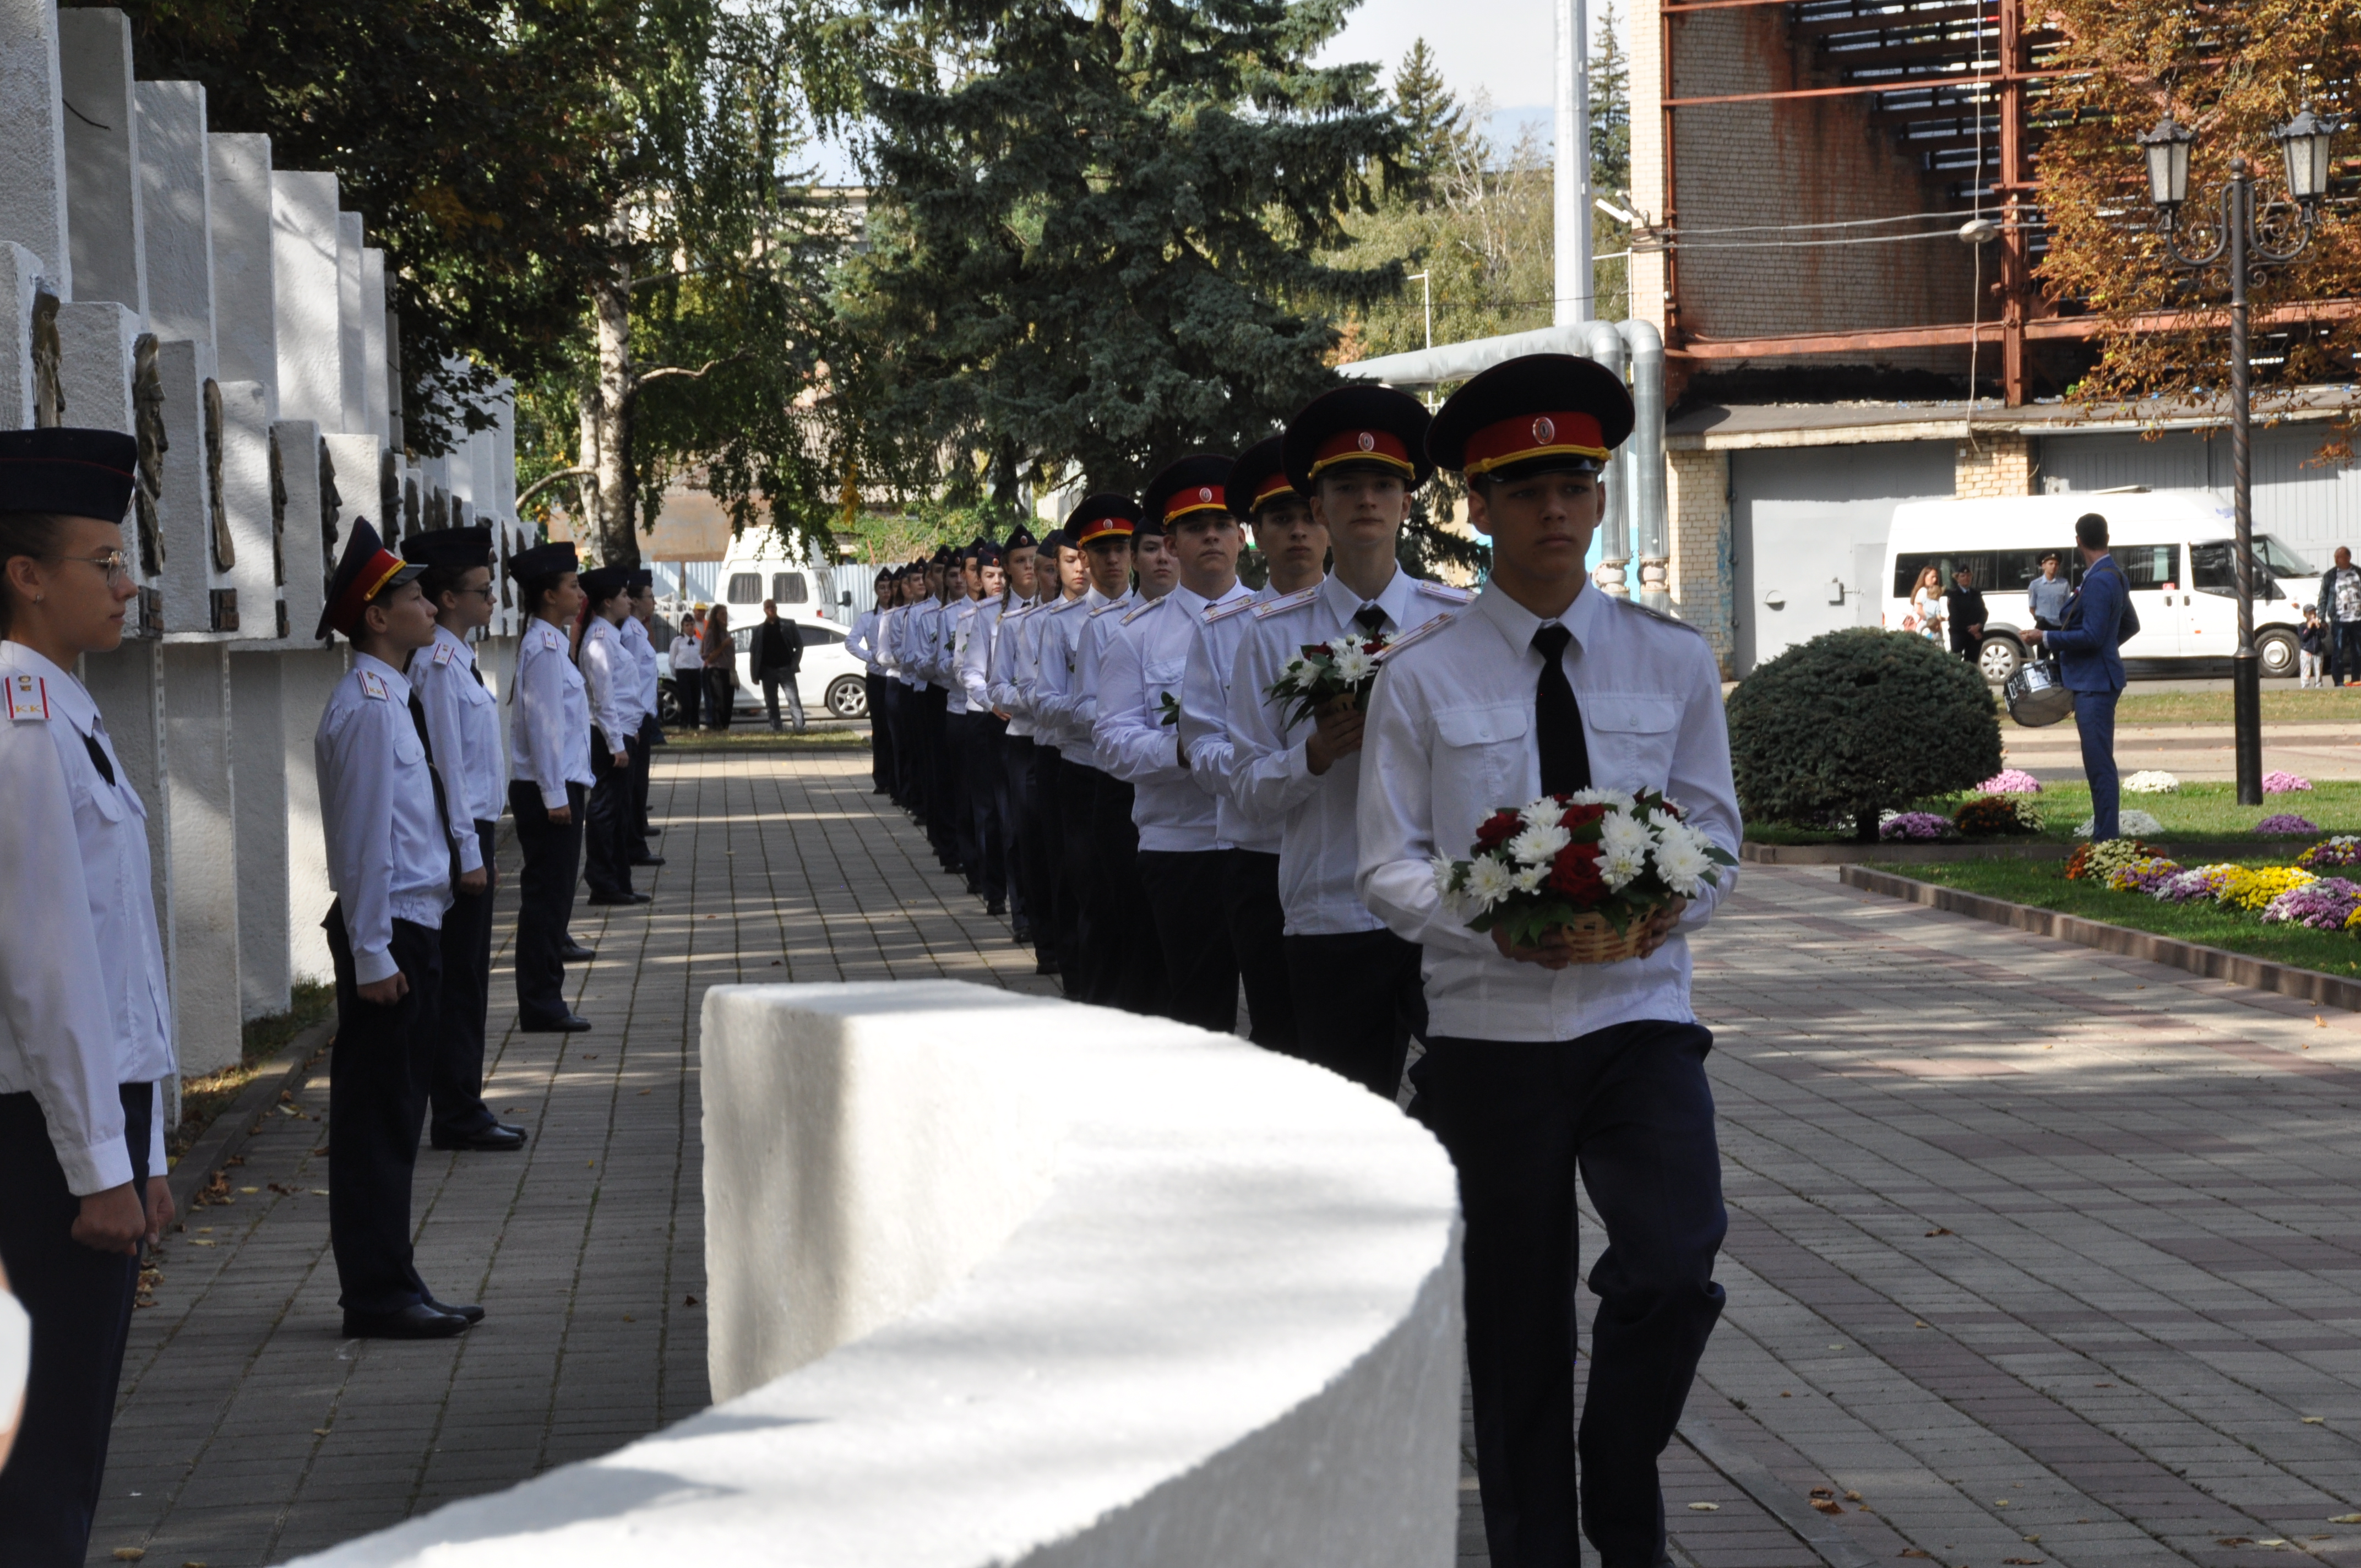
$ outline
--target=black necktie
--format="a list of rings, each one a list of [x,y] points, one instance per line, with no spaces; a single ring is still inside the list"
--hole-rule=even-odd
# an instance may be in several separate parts
[[[488,685],[483,677],[478,663],[471,660],[468,666],[469,672],[478,685],[481,688],[488,689]]]
[[[116,784],[115,774],[104,749],[93,735],[84,734],[82,738],[93,766],[108,785],[113,786]]]
[[[435,767],[426,718],[422,699],[414,686],[409,696],[408,709],[424,752],[438,817],[444,826],[445,841],[450,850],[450,872],[452,888],[456,894],[461,872],[456,847],[452,836],[452,826],[444,782]]]
[[[1563,656],[1572,638],[1568,629],[1553,621],[1536,629],[1531,645],[1543,655],[1543,664],[1537,685],[1535,703],[1536,730],[1541,763],[1542,791],[1544,796],[1569,794],[1590,787],[1591,773],[1578,704],[1564,667]]]
[[[1362,606],[1352,618],[1354,625],[1361,629],[1367,638],[1374,638],[1382,632],[1387,612],[1377,603],[1369,603]]]

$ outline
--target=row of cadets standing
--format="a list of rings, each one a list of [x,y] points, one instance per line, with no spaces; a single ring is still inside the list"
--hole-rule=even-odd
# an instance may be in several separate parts
[[[529,548],[511,556],[510,569],[530,618],[521,636],[511,689],[510,804],[522,860],[514,969],[521,1027],[527,1032],[580,1032],[592,1025],[572,1011],[564,995],[564,965],[594,956],[571,939],[568,929],[582,853],[591,770],[590,718],[584,675],[571,658],[566,630],[584,605],[576,547],[569,542]]]
[[[434,642],[411,661],[408,675],[423,710],[434,766],[440,778],[457,859],[453,900],[441,926],[442,980],[438,1025],[429,1069],[430,1137],[434,1148],[495,1152],[520,1149],[527,1139],[522,1129],[500,1124],[482,1098],[494,908],[496,824],[502,809],[505,760],[500,738],[498,706],[482,675],[469,634],[489,626],[494,609],[491,532],[486,526],[423,532],[409,541],[407,560],[424,568],[419,588],[436,617]]]
[[[1219,833],[1218,794],[1194,779],[1178,727],[1186,674],[1208,614],[1254,602],[1255,595],[1236,579],[1242,533],[1227,502],[1230,457],[1201,454],[1171,464],[1151,481],[1142,498],[1143,521],[1158,527],[1177,580],[1168,591],[1124,612],[1101,640],[1096,665],[1093,742],[1109,780],[1107,804],[1126,810],[1126,840],[1102,843],[1103,871],[1118,877],[1128,858],[1145,898],[1165,981],[1161,996],[1146,1000],[1179,1021],[1226,1034],[1235,1025],[1239,967],[1228,928],[1228,857]]]
[[[412,1212],[413,1167],[442,1041],[443,926],[459,874],[460,830],[434,760],[425,706],[409,678],[417,655],[438,642],[436,614],[417,583],[427,568],[392,555],[367,519],[356,520],[330,586],[317,637],[343,634],[352,646],[351,664],[332,693],[313,740],[333,903],[324,921],[335,976],[337,1025],[330,1069],[329,1226],[347,1337],[438,1338],[459,1333],[484,1316],[480,1307],[439,1303],[413,1265]]]
[[[1408,635],[1468,602],[1467,590],[1409,576],[1397,565],[1396,545],[1411,495],[1434,471],[1424,446],[1430,415],[1418,400],[1390,388],[1357,386],[1330,391],[1305,408],[1286,428],[1280,454],[1286,476],[1326,530],[1334,566],[1324,580],[1256,607],[1239,642],[1228,694],[1231,795],[1246,817],[1278,828],[1284,955],[1295,1009],[1296,1052],[1390,1099],[1398,1093],[1411,1036],[1424,1037],[1426,1020],[1419,948],[1393,933],[1361,902],[1354,884],[1365,713],[1356,707],[1332,707],[1309,726],[1292,726],[1267,692],[1303,646]]]
[[[609,565],[577,575],[582,598],[578,659],[590,722],[588,751],[593,784],[588,797],[584,834],[588,904],[594,906],[628,906],[651,903],[651,895],[632,890],[631,866],[650,859],[642,843],[636,792],[638,768],[634,754],[642,749],[642,670],[620,629],[630,617],[631,569]]]
[[[0,1562],[19,1568],[81,1568],[99,1497],[143,1243],[152,1246],[173,1220],[157,1084],[178,1074],[146,832],[146,813],[88,693],[71,672],[82,654],[111,652],[121,643],[125,607],[136,595],[119,528],[135,482],[136,442],[115,432],[55,428],[0,433],[0,674],[8,708],[0,734],[0,793],[11,810],[0,853],[0,1265],[30,1322],[30,1360],[14,1448],[0,1469]]]
[[[1216,848],[1222,859],[1222,907],[1232,953],[1246,996],[1251,1039],[1266,1047],[1292,1052],[1297,1048],[1294,1003],[1283,945],[1284,915],[1279,891],[1280,830],[1241,809],[1233,789],[1235,752],[1228,735],[1227,716],[1237,650],[1255,606],[1314,587],[1323,576],[1328,547],[1327,532],[1287,477],[1282,459],[1283,437],[1273,436],[1251,447],[1229,466],[1221,488],[1233,514],[1249,522],[1269,575],[1262,589],[1206,604],[1187,659],[1176,726],[1191,780],[1214,798]],[[1209,1021],[1213,1014],[1210,999],[1202,1009]]]

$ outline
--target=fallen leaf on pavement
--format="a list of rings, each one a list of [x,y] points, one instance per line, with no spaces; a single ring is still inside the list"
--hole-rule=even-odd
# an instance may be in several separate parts
[[[1719,1511],[1719,1506],[1717,1502],[1691,1502],[1686,1505],[1687,1508],[1693,1511]]]
[[[145,1548],[123,1547],[113,1550],[113,1556],[116,1561],[130,1562],[139,1561],[145,1557]]]
[[[2316,1416],[2308,1416],[2301,1419],[2303,1424],[2324,1424],[2325,1417]]]
[[[1938,1227],[1925,1233],[1927,1237],[1946,1236],[1955,1234],[1947,1227]]]
[[[2361,1524],[2361,1512],[2357,1512],[2331,1517],[2325,1521],[2339,1524]]]
[[[1844,1511],[1841,1505],[1830,1498],[1813,1498],[1811,1504],[1813,1508],[1823,1513],[1833,1514],[1840,1514]]]

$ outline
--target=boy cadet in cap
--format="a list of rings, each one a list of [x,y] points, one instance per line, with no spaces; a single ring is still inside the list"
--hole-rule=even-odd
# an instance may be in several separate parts
[[[407,677],[416,653],[436,642],[434,612],[416,583],[426,569],[392,555],[366,520],[355,521],[315,635],[344,634],[353,646],[352,664],[332,693],[313,740],[333,903],[324,921],[335,976],[337,1027],[330,1070],[329,1219],[346,1337],[438,1338],[458,1333],[483,1316],[481,1308],[438,1304],[413,1265],[412,1217],[412,1175],[441,1027],[442,921],[450,906],[458,852],[451,807],[434,762],[423,704]]]
[[[917,670],[923,679],[922,732],[928,783],[928,834],[943,869],[955,875],[966,874],[961,861],[959,828],[964,794],[952,764],[950,743],[950,616],[963,594],[959,564],[951,549],[939,546],[928,570],[928,597],[918,611],[913,641],[917,652]]]
[[[1167,595],[1178,581],[1178,557],[1171,552],[1162,516],[1143,507],[1130,541],[1131,594],[1123,602],[1093,614],[1079,641],[1072,718],[1089,729],[1095,751],[1101,675],[1107,651],[1119,633],[1125,617]],[[1139,833],[1134,818],[1136,790],[1131,783],[1110,773],[1104,753],[1099,758],[1098,798],[1092,822],[1093,864],[1100,878],[1102,905],[1110,911],[1127,912],[1145,908],[1146,894],[1138,868]],[[1150,926],[1144,940],[1127,940],[1111,952],[1115,978],[1106,1003],[1147,1015],[1164,1014],[1170,1005],[1162,951]]]
[[[959,669],[980,598],[980,569],[975,543],[954,550],[949,563],[941,641],[937,655],[937,668],[945,685],[944,759],[953,802],[950,835],[956,860],[971,895],[986,896],[983,844],[979,841],[971,784],[974,734],[969,695]]]
[[[434,641],[410,663],[409,676],[423,710],[434,769],[441,778],[460,873],[440,929],[441,979],[440,1008],[429,1078],[430,1136],[436,1149],[514,1150],[526,1142],[522,1130],[501,1124],[482,1100],[482,1084],[492,933],[496,822],[502,809],[505,762],[500,740],[498,706],[484,681],[467,635],[489,625],[493,607],[490,529],[469,527],[421,532],[409,543],[412,563],[424,567],[419,589],[435,612]]]
[[[628,612],[629,567],[603,566],[578,575],[584,603],[578,658],[591,724],[589,752],[593,782],[588,800],[584,837],[588,903],[594,906],[631,906],[651,902],[651,896],[632,890],[631,873],[633,810],[631,798],[631,752],[638,733],[637,668],[622,642],[620,628]]]
[[[1036,552],[1036,601],[1017,623],[1003,700],[1012,714],[1022,717],[1032,729],[1032,773],[1020,840],[1024,872],[1034,911],[1031,922],[1038,974],[1057,976],[1076,948],[1077,910],[1062,870],[1067,830],[1060,808],[1060,735],[1040,706],[1044,652],[1062,645],[1050,635],[1049,616],[1056,608],[1080,599],[1089,587],[1083,556],[1063,529],[1045,533]]]
[[[1327,531],[1335,569],[1318,585],[1257,607],[1239,646],[1229,693],[1234,795],[1246,815],[1279,828],[1283,944],[1296,1010],[1297,1051],[1391,1100],[1398,1091],[1410,1034],[1424,1035],[1418,948],[1396,936],[1365,907],[1352,885],[1358,857],[1354,812],[1362,778],[1363,712],[1333,707],[1312,721],[1289,722],[1288,708],[1268,694],[1290,659],[1304,646],[1403,636],[1466,604],[1467,591],[1409,577],[1396,565],[1395,547],[1412,491],[1433,472],[1423,445],[1429,416],[1417,400],[1389,389],[1359,385],[1331,391],[1309,405],[1286,429],[1282,455],[1289,480]]]
[[[1037,908],[1024,862],[1035,760],[1031,719],[1016,708],[1010,681],[1023,619],[1033,608],[1038,541],[1021,523],[1013,530],[1003,549],[1003,584],[982,665],[983,696],[999,729],[994,745],[996,769],[993,793],[994,817],[999,828],[1013,937],[1020,945],[1032,945]]]
[[[662,866],[665,861],[652,850],[647,840],[657,831],[648,813],[652,779],[652,748],[667,744],[659,719],[659,659],[650,630],[656,607],[653,570],[642,568],[632,572],[628,586],[628,613],[619,630],[638,669],[637,703],[640,712],[638,744],[633,750],[631,792],[633,828],[628,839],[632,850],[629,862],[635,866]]]
[[[883,569],[874,576],[873,605],[859,615],[847,642],[848,653],[862,661],[866,718],[870,725],[873,795],[892,796],[895,757],[887,710],[890,678],[882,637],[884,619],[891,613],[892,573]]]
[[[1250,1039],[1268,1048],[1292,1051],[1296,1041],[1294,1007],[1283,948],[1284,918],[1279,893],[1279,830],[1241,810],[1232,789],[1235,754],[1226,728],[1229,691],[1237,649],[1254,606],[1314,587],[1323,575],[1328,536],[1286,477],[1282,457],[1283,437],[1273,436],[1242,454],[1224,476],[1223,491],[1234,515],[1250,523],[1269,573],[1265,587],[1246,597],[1235,595],[1204,607],[1188,658],[1176,728],[1194,784],[1214,797],[1217,844],[1223,858],[1222,907],[1248,1008]]]
[[[1005,825],[1003,761],[1007,719],[994,710],[988,689],[988,663],[1005,606],[1006,584],[1003,553],[993,542],[979,539],[971,548],[976,596],[962,610],[956,642],[955,673],[967,710],[969,729],[965,770],[969,835],[981,867],[971,883],[980,882],[988,915],[1006,914],[1015,881],[1010,873],[1010,835]]]
[[[516,669],[508,699],[511,703],[510,803],[523,863],[520,873],[515,973],[521,1027],[527,1032],[580,1032],[592,1025],[572,1011],[563,993],[563,966],[572,945],[567,931],[579,870],[591,770],[590,720],[583,674],[569,656],[567,631],[583,605],[575,545],[560,543],[537,546],[511,556],[509,568],[530,618],[519,641]]]
[[[893,708],[896,725],[895,745],[901,791],[900,803],[920,828],[926,826],[928,773],[924,752],[923,720],[923,679],[917,670],[915,629],[924,606],[924,563],[915,562],[904,566],[897,575],[896,606],[884,633],[884,644],[897,689]]]
[[[34,1568],[80,1568],[100,1493],[143,1239],[151,1245],[172,1220],[157,1083],[178,1077],[162,951],[152,898],[145,808],[91,698],[72,672],[80,656],[116,649],[136,587],[122,554],[121,520],[132,496],[137,444],[117,432],[55,428],[0,433],[0,673],[7,705],[0,725],[0,791],[11,817],[0,841],[0,1260],[31,1324],[23,1405],[12,1456],[0,1464],[0,1563]]]
[[[1657,790],[1686,808],[1688,822],[1734,855],[1741,839],[1717,663],[1701,634],[1589,585],[1583,561],[1603,508],[1597,470],[1633,422],[1620,378],[1583,358],[1532,355],[1474,378],[1439,411],[1428,445],[1437,463],[1467,474],[1472,525],[1493,540],[1492,576],[1472,608],[1387,654],[1367,719],[1357,888],[1370,907],[1428,956],[1429,1048],[1412,1071],[1414,1111],[1442,1139],[1456,1163],[1466,1224],[1466,1306],[1480,1484],[1492,1560],[1507,1568],[1576,1562],[1576,1447],[1581,1527],[1607,1568],[1651,1568],[1665,1560],[1657,1466],[1724,1299],[1710,1272],[1725,1226],[1706,1057],[1712,1040],[1691,1011],[1686,939],[1730,888],[1729,869],[1694,902],[1651,923],[1638,958],[1600,965],[1569,965],[1562,934],[1532,948],[1475,932],[1438,901],[1432,858],[1466,854],[1479,821],[1503,806],[1581,790]],[[1573,1405],[1577,1177],[1604,1223],[1607,1244],[1588,1278],[1598,1300],[1578,1443]]]
[[[1060,876],[1074,914],[1071,936],[1060,951],[1062,989],[1070,999],[1110,1003],[1121,974],[1117,958],[1122,911],[1108,911],[1104,905],[1104,883],[1097,870],[1093,832],[1104,777],[1087,721],[1074,712],[1082,696],[1080,652],[1085,629],[1099,611],[1131,598],[1129,542],[1140,511],[1129,496],[1102,493],[1084,498],[1065,523],[1086,587],[1082,592],[1049,609],[1041,636],[1035,711],[1055,739],[1060,758],[1055,805]]]
[[[1227,604],[1251,604],[1255,595],[1235,577],[1241,534],[1225,496],[1232,458],[1203,454],[1172,463],[1152,480],[1142,498],[1143,510],[1162,522],[1180,578],[1170,592],[1127,612],[1105,643],[1099,664],[1095,741],[1109,774],[1133,788],[1138,875],[1164,960],[1170,1016],[1226,1035],[1235,1025],[1238,974],[1225,917],[1227,858],[1220,843],[1216,793],[1194,780],[1177,723],[1185,674],[1206,614]]]

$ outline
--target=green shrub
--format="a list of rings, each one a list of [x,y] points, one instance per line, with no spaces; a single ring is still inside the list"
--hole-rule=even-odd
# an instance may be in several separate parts
[[[1858,840],[1874,841],[1881,811],[1924,798],[1966,791],[2001,769],[2002,752],[1995,701],[1974,665],[1915,635],[1862,628],[1826,633],[1761,665],[1729,696],[1727,711],[1736,785],[1747,817],[1804,823],[1850,813]]]

